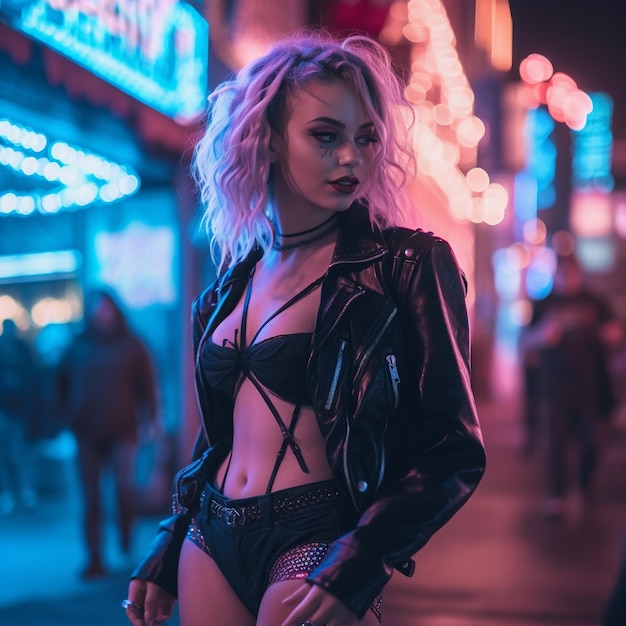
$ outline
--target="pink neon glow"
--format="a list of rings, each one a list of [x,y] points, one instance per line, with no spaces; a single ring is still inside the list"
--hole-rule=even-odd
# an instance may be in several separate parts
[[[563,107],[563,114],[564,120],[568,127],[574,130],[581,130],[586,124],[587,117],[593,109],[593,104],[591,98],[584,92],[580,90],[575,90],[566,96]]]
[[[520,64],[520,68],[519,69],[522,80],[531,84],[535,84],[547,81],[553,76],[553,67],[550,61],[545,56],[534,53],[525,58]]]
[[[550,114],[557,122],[565,122],[565,116],[564,111],[566,100],[577,88],[575,81],[570,77],[563,73],[555,73],[550,82],[550,86],[547,91],[547,103]]]

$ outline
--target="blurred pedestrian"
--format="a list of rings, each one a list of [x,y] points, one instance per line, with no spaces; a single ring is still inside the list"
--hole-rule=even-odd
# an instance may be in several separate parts
[[[87,297],[85,311],[86,328],[71,344],[61,364],[59,376],[62,402],[69,425],[77,440],[78,463],[84,498],[84,533],[89,561],[83,573],[83,578],[92,578],[106,574],[102,556],[102,507],[101,479],[106,470],[112,469],[116,496],[118,532],[122,550],[126,553],[130,552],[132,527],[135,513],[134,468],[140,428],[147,426],[155,427],[157,407],[153,369],[149,356],[142,342],[130,331],[125,317],[112,294],[103,290],[95,290]]]
[[[0,514],[9,514],[18,503],[27,508],[35,507],[38,499],[34,485],[34,459],[28,436],[33,417],[34,403],[36,392],[35,362],[33,353],[27,340],[19,335],[15,321],[6,318],[2,324],[2,333],[0,337]]]
[[[543,512],[550,517],[565,514],[568,494],[578,511],[590,495],[591,482],[598,462],[602,425],[607,423],[615,404],[609,365],[608,349],[619,344],[622,338],[622,328],[613,315],[606,299],[585,287],[583,269],[575,255],[558,257],[552,292],[547,297],[534,303],[532,318],[523,340],[525,351],[535,351],[538,358],[538,390],[541,406],[541,432],[545,466],[546,496]]]

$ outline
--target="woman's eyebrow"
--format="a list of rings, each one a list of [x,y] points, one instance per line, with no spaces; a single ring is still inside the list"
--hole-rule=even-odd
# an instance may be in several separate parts
[[[310,122],[323,122],[334,126],[340,129],[345,129],[346,125],[342,122],[333,118],[322,116],[314,119]],[[374,126],[373,122],[365,122],[358,127],[358,130],[362,130],[368,128],[373,128]]]

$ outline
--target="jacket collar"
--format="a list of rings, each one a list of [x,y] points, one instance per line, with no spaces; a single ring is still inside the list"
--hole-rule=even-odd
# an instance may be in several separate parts
[[[365,203],[355,202],[346,212],[340,215],[339,235],[330,267],[345,263],[359,263],[371,261],[385,254],[386,248],[380,231],[371,225],[368,207]]]

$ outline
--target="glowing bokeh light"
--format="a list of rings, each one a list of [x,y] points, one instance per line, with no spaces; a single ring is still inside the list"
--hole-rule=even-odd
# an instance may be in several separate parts
[[[507,261],[514,267],[519,270],[525,269],[530,264],[532,257],[530,248],[522,242],[516,242],[507,247]]]
[[[547,81],[553,76],[553,65],[546,57],[540,54],[534,53],[529,55],[521,61],[519,69],[521,79],[530,84],[536,84]]]
[[[35,185],[26,193],[8,189],[0,191],[0,215],[14,214],[26,216],[36,211],[45,214],[55,213],[62,210],[88,206],[97,201],[113,202],[136,193],[140,186],[140,180],[132,168],[118,164],[103,157],[60,141],[50,142],[46,136],[6,119],[0,119],[0,165],[13,170],[16,174],[33,179],[40,179],[60,187],[53,191],[37,189]],[[110,190],[102,194],[101,189],[108,185]]]
[[[67,300],[48,297],[40,299],[32,308],[30,316],[34,325],[41,328],[49,324],[58,323],[67,323],[71,322],[73,317],[71,305]]]
[[[466,175],[468,185],[471,191],[479,193],[483,192],[488,188],[490,181],[488,173],[482,168],[478,167],[469,170]]]
[[[524,238],[529,244],[540,245],[545,242],[547,233],[547,228],[544,222],[539,219],[530,219],[523,226],[523,234]]]
[[[25,331],[29,328],[30,322],[28,313],[22,304],[9,295],[5,294],[6,295],[0,295],[0,320],[11,319],[21,331]],[[2,332],[2,326],[0,323],[0,335]]]
[[[509,308],[509,312],[512,320],[516,325],[521,327],[526,326],[530,323],[532,316],[532,305],[528,300],[522,299],[518,299],[513,302]]]
[[[419,45],[411,47],[411,70],[405,93],[416,114],[416,122],[413,132],[414,146],[419,157],[417,161],[420,173],[430,178],[445,197],[448,210],[457,220],[496,223],[502,219],[502,204],[482,197],[487,188],[483,183],[483,191],[473,193],[460,166],[470,169],[475,166],[477,146],[485,134],[485,125],[474,113],[474,95],[458,55],[454,34],[445,9],[440,0],[410,0],[401,8],[398,2],[393,11],[393,31],[387,36],[396,41],[400,20],[406,20],[401,31],[409,41]]]

